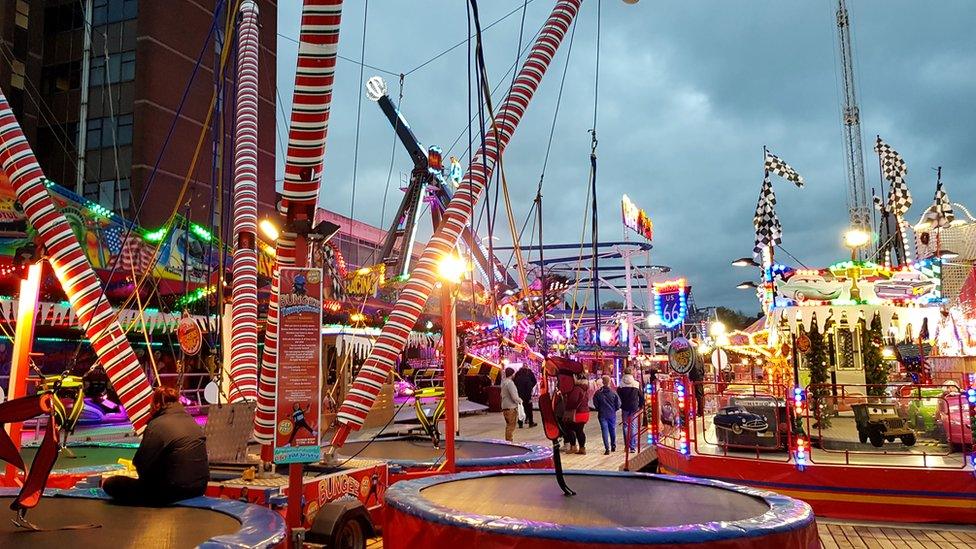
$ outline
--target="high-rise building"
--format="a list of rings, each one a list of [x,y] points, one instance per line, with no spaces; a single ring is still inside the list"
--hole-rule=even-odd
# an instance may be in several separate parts
[[[234,41],[234,31],[226,36],[230,0],[0,0],[0,87],[7,96],[48,178],[149,228],[163,224],[174,212],[209,226],[215,204],[228,213],[232,178],[233,111],[236,73],[232,42],[222,79],[215,76],[225,41]],[[257,0],[260,10],[259,141],[259,208],[271,212],[274,200],[276,19],[277,0]],[[195,165],[191,170],[201,131],[206,130]],[[189,182],[185,196],[177,203],[179,192],[188,176]],[[215,115],[207,122],[211,103],[216,103]]]

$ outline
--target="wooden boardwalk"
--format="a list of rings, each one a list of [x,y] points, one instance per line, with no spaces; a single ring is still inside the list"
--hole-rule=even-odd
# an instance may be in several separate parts
[[[948,525],[922,525],[852,522],[818,518],[818,529],[823,549],[976,549],[976,527]],[[563,464],[566,469],[607,470],[620,470],[624,463],[623,444],[619,431],[617,435],[618,452],[603,456],[603,445],[598,423],[595,418],[587,424],[587,455],[562,455]],[[461,432],[463,437],[502,439],[504,434],[504,423],[499,413],[461,417]],[[526,442],[550,445],[539,426],[532,429],[518,429],[515,434],[515,442]],[[376,538],[367,545],[368,549],[382,549],[382,539]]]
[[[882,523],[865,524],[842,521],[832,521],[828,519],[818,519],[818,529],[823,549],[891,549],[900,548],[923,549],[968,549],[976,547],[976,529],[958,526],[944,525],[937,528],[932,526],[898,525],[890,525]]]

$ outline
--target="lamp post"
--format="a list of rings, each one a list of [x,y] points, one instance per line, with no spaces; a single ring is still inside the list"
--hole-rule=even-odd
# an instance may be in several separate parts
[[[445,428],[445,441],[446,445],[445,456],[445,469],[450,473],[456,472],[455,438],[458,422],[457,356],[456,313],[454,291],[460,283],[464,274],[468,269],[466,262],[457,255],[451,254],[441,258],[438,264],[438,273],[440,280],[440,300],[444,365],[444,395],[446,411]]]
[[[844,243],[851,251],[851,255],[852,267],[849,272],[852,282],[850,292],[850,296],[853,301],[860,300],[860,290],[857,285],[857,281],[861,275],[861,270],[857,262],[857,251],[866,245],[871,241],[871,233],[860,229],[853,228],[844,233]]]
[[[721,373],[723,366],[723,356],[724,352],[722,347],[728,344],[727,327],[723,322],[716,320],[709,325],[709,334],[712,338],[715,346],[713,366],[716,366],[715,379],[716,383],[721,382]]]

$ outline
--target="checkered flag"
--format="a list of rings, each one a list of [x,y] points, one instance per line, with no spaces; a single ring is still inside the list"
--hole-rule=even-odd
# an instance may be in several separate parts
[[[791,166],[775,155],[767,151],[765,153],[765,170],[780,176],[792,182],[799,188],[804,187],[804,179]]]
[[[775,210],[776,198],[768,174],[763,182],[754,217],[755,237],[754,254],[756,258],[761,258],[765,248],[779,245],[782,240],[782,228]]]
[[[939,228],[945,227],[952,223],[955,218],[952,204],[943,188],[943,183],[940,181],[938,182],[933,204],[929,210],[931,216],[930,219],[933,226]]]
[[[888,210],[898,216],[903,216],[912,205],[912,198],[906,182],[907,170],[907,165],[901,156],[889,145],[877,136],[875,150],[880,157],[883,177],[891,183],[886,206]]]

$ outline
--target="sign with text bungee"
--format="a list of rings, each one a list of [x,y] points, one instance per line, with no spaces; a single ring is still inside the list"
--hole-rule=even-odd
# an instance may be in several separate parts
[[[320,458],[320,431],[319,427],[321,394],[320,362],[321,358],[322,294],[322,269],[285,267],[279,271],[279,320],[277,330],[277,379],[275,403],[275,432],[273,460],[277,464],[318,462]]]

